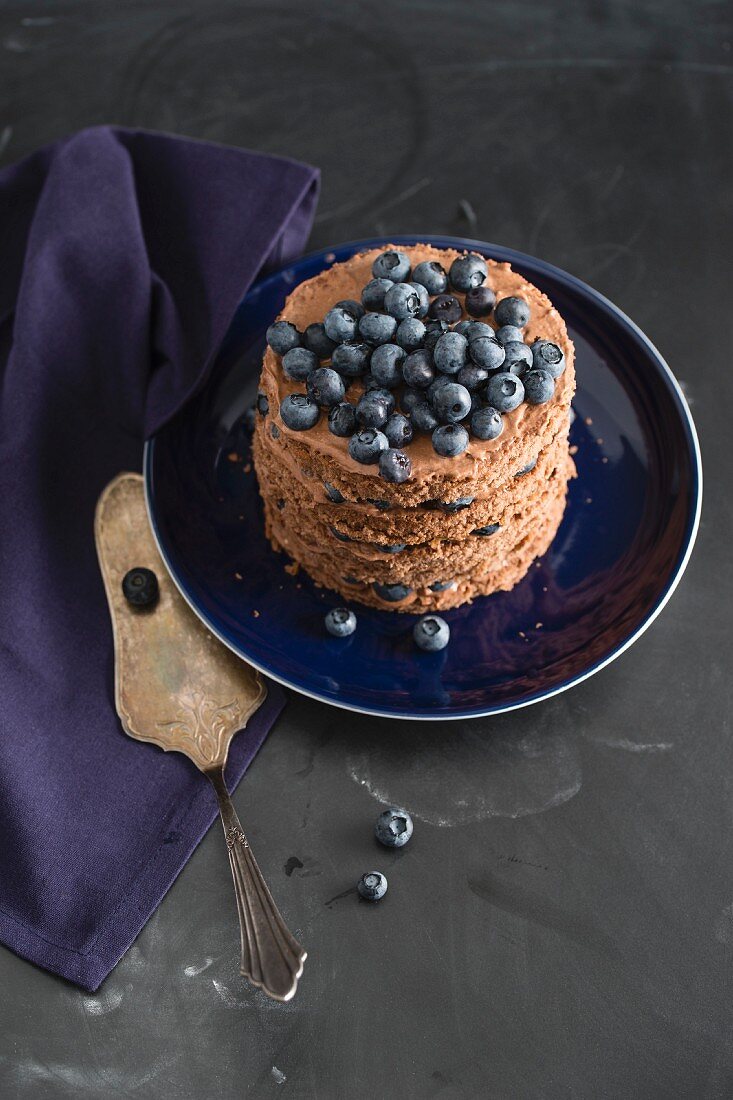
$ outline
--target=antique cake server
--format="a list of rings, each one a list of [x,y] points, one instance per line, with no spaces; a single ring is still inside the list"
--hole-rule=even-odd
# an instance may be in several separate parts
[[[181,597],[170,578],[155,545],[146,512],[142,477],[135,474],[121,474],[108,485],[98,500],[95,521],[96,544],[113,625],[115,653],[115,704],[125,732],[135,739],[152,742],[166,751],[180,751],[210,780],[217,797],[234,882],[241,933],[241,974],[271,997],[284,1002],[293,997],[307,956],[286,926],[272,898],[239,821],[223,778],[230,742],[264,700],[266,689],[258,673],[245,664],[210,634]],[[134,607],[123,594],[122,580],[135,567],[152,570],[158,582],[158,598],[153,607]]]

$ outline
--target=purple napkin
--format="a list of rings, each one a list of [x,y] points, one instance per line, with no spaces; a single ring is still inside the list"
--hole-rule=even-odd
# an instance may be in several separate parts
[[[160,427],[205,380],[239,300],[263,268],[286,261],[303,248],[317,201],[318,172],[300,163],[158,134],[97,127],[50,146],[0,174],[0,939],[16,953],[92,991],[97,988],[135,938],[215,818],[215,803],[207,785],[183,757],[133,742],[123,734],[114,709],[111,628],[93,540],[93,512],[99,492],[118,471],[140,468],[142,439]],[[268,700],[232,746],[228,781],[238,782],[283,706],[282,692],[271,684]]]

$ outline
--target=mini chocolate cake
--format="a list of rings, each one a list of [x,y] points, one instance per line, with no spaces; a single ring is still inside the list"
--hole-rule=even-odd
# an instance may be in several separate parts
[[[568,481],[575,473],[568,445],[570,407],[575,387],[574,350],[561,316],[543,293],[506,264],[459,252],[418,245],[359,254],[295,288],[269,333],[260,384],[253,451],[269,539],[315,580],[350,599],[381,608],[417,612],[455,607],[477,596],[512,588],[551,544],[563,516]]]

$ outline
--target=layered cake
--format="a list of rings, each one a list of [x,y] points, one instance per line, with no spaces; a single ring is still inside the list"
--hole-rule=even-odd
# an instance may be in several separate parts
[[[456,607],[478,596],[512,588],[553,541],[564,511],[568,481],[575,472],[568,444],[570,408],[575,386],[574,351],[564,321],[545,294],[508,265],[468,253],[419,245],[362,252],[296,287],[270,330],[261,375],[253,450],[269,540],[319,584],[337,591],[347,600],[399,611],[422,612]]]

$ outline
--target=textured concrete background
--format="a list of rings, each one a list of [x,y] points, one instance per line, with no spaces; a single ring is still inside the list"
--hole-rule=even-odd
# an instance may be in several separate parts
[[[297,999],[278,1007],[237,977],[237,930],[225,853],[218,830],[212,831],[135,945],[96,996],[88,996],[0,949],[0,1094],[6,1098],[168,1097],[459,1098],[729,1098],[733,1093],[733,751],[731,740],[731,520],[730,485],[733,31],[730,5],[674,0],[611,2],[327,2],[27,2],[0,9],[0,143],[3,164],[70,130],[105,121],[164,129],[306,158],[323,168],[323,194],[312,246],[379,233],[458,232],[533,252],[590,282],[635,317],[685,383],[701,436],[707,480],[702,530],[689,572],[665,613],[634,648],[596,678],[545,704],[498,719],[424,727],[348,715],[294,696],[235,798],[280,905],[311,954]],[[378,853],[369,835],[381,798],[406,803],[416,818],[415,838],[402,854]],[[342,894],[372,864],[390,875],[391,891],[382,907],[369,908]]]

